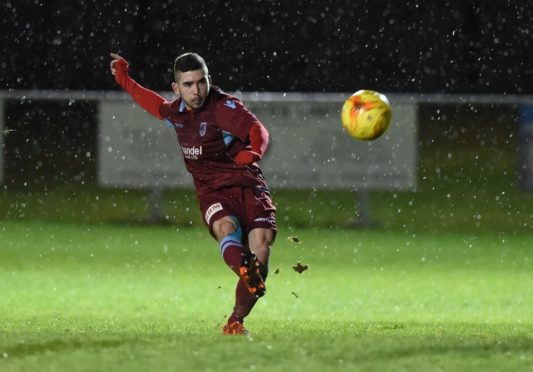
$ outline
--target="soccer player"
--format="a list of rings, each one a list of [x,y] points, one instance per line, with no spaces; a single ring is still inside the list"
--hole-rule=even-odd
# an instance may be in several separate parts
[[[176,58],[174,64],[174,81],[171,86],[178,98],[168,101],[156,93],[141,86],[129,76],[127,60],[112,52],[110,67],[116,81],[142,108],[175,129],[186,167],[192,176],[204,221],[210,233],[218,242],[223,260],[238,276],[235,305],[223,330],[224,335],[249,335],[243,324],[259,297],[265,294],[265,282],[268,272],[269,255],[277,230],[274,206],[265,180],[257,163],[265,153],[269,140],[269,133],[259,120],[236,98],[213,86],[204,59],[196,53],[185,53]]]

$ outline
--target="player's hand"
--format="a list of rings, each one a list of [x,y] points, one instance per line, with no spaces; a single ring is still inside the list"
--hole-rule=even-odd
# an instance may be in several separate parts
[[[261,156],[257,153],[253,151],[249,150],[243,150],[236,154],[234,158],[235,163],[242,165],[249,165],[260,160]]]
[[[119,55],[115,53],[110,53],[110,56],[114,59],[110,62],[110,66],[111,72],[116,78],[117,79],[120,77],[127,76],[128,74],[128,62],[123,58]]]

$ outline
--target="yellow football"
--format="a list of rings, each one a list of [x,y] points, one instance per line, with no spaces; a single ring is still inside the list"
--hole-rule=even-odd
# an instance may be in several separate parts
[[[378,92],[370,90],[359,90],[348,98],[342,107],[341,118],[343,126],[352,137],[363,140],[372,140],[381,136],[387,129],[391,120],[391,106],[386,96]]]

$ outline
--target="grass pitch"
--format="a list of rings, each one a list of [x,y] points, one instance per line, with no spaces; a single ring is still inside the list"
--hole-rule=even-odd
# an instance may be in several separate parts
[[[267,296],[260,301],[247,321],[252,338],[221,337],[221,327],[232,306],[236,278],[223,264],[216,245],[203,228],[100,226],[8,221],[0,224],[0,371],[40,370],[56,371],[237,370],[325,370],[452,370],[456,371],[489,370],[531,371],[533,367],[533,280],[532,235],[471,234],[409,234],[401,232],[307,229],[280,232],[273,251]],[[310,268],[301,275],[291,268],[298,261]],[[298,235],[301,245],[288,240],[289,235]]]

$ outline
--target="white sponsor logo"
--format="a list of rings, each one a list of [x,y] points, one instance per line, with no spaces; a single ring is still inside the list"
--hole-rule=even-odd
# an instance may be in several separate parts
[[[207,210],[205,214],[205,219],[207,223],[208,225],[210,221],[210,220],[215,213],[223,209],[222,205],[220,203],[216,203],[216,204],[211,205]]]
[[[203,150],[202,146],[196,147],[197,146],[193,146],[191,147],[181,147],[184,157],[188,159],[193,159],[195,160],[199,158],[202,154],[202,150]]]
[[[274,221],[275,220],[271,217],[259,217],[254,219],[254,222],[262,222],[273,223]]]

